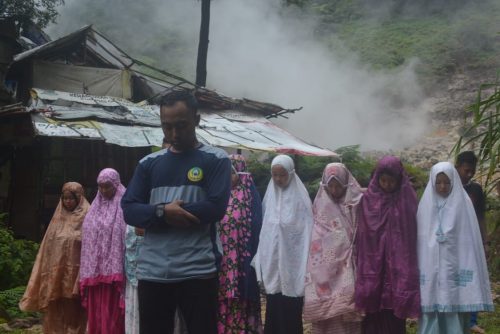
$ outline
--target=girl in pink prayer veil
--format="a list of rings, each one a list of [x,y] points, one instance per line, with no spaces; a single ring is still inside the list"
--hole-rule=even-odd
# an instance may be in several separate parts
[[[357,226],[358,206],[362,196],[361,187],[343,163],[330,163],[325,167],[319,189],[313,204],[314,222],[307,268],[305,292],[304,319],[312,322],[312,333],[333,333],[340,334],[344,333],[357,334],[361,333],[361,315],[355,310],[354,299],[355,275],[355,261],[353,251],[353,245]]]
[[[118,172],[110,167],[100,171],[97,181],[99,190],[83,223],[81,260],[80,275],[80,287],[83,305],[87,311],[89,334],[103,333],[110,334],[124,334],[124,289],[125,285],[124,258],[125,247],[124,243],[126,227],[120,203],[126,188],[121,184]]]

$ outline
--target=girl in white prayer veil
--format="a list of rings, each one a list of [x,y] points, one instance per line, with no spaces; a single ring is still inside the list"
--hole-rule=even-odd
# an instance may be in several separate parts
[[[313,218],[311,200],[305,187],[295,172],[293,160],[289,156],[279,155],[273,159],[271,167],[272,177],[263,200],[263,221],[258,249],[254,259],[254,264],[258,281],[262,283],[266,293],[266,304],[265,333],[280,334],[294,334],[303,332],[302,319],[302,312],[306,269]]]
[[[417,216],[418,236],[417,246],[420,275],[422,314],[419,324],[419,333],[424,334],[454,333],[458,334],[469,333],[469,313],[480,311],[493,311],[493,306],[486,262],[479,228],[473,205],[462,185],[459,175],[454,166],[448,162],[440,162],[432,167],[429,181],[419,204]]]

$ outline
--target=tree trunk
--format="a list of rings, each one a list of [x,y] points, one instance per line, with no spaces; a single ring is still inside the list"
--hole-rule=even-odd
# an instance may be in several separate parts
[[[201,18],[200,33],[198,53],[196,75],[196,84],[200,86],[206,86],[207,70],[207,58],[209,39],[209,33],[210,11],[210,0],[201,0]]]

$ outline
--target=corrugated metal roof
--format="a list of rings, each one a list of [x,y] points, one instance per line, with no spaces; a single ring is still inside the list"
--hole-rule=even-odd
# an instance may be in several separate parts
[[[130,147],[161,146],[163,135],[159,120],[159,107],[154,105],[138,105],[123,99],[111,97],[103,97],[46,90],[33,88],[32,119],[37,135],[44,136],[78,138],[104,141],[111,144]],[[262,116],[250,116],[238,110],[221,110],[216,112],[200,110],[201,117],[200,126],[196,129],[198,139],[204,143],[225,148],[319,156],[335,156],[334,152],[308,144],[280,128]]]

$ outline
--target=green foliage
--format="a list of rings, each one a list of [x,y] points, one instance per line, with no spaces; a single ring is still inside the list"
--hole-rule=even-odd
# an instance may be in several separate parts
[[[265,194],[266,189],[268,184],[271,177],[270,168],[271,162],[275,155],[270,155],[264,159],[259,160],[259,156],[253,153],[247,160],[247,167],[252,176],[257,189],[262,199]]]
[[[0,272],[2,273],[0,276],[0,290],[8,289],[14,287],[26,284],[28,280],[38,249],[38,244],[27,240],[15,239],[11,230],[7,228],[3,222],[0,222]]]
[[[322,175],[324,169],[327,164],[339,160],[331,157],[318,157],[302,156],[298,156],[294,159],[295,161],[297,174],[299,175],[307,190],[311,199],[314,200],[318,190],[321,181]]]
[[[303,7],[307,6],[320,9],[318,13],[328,14],[328,18],[335,22],[342,22],[369,16],[374,16],[374,14],[384,14],[390,17],[413,16],[426,16],[436,14],[448,14],[456,12],[465,7],[469,0],[422,0],[418,1],[402,0],[380,0],[375,2],[368,0],[287,0],[286,3],[291,4],[297,4]]]
[[[473,67],[498,62],[498,53],[500,49],[500,41],[497,36],[500,26],[496,18],[500,15],[500,2],[491,1],[482,5],[464,6],[464,1],[452,1],[455,5],[447,1],[422,1],[413,3],[402,1],[382,1],[375,6],[369,2],[361,0],[311,0],[309,7],[321,17],[322,23],[318,31],[322,37],[340,57],[349,56],[353,50],[359,56],[360,60],[376,69],[392,69],[407,63],[416,58],[420,59],[417,68],[421,80],[430,84],[434,83],[436,78],[443,78],[465,65]]]
[[[371,178],[372,173],[375,167],[376,162],[372,159],[364,158],[361,155],[359,151],[359,145],[355,145],[351,146],[347,146],[336,149],[336,153],[340,155],[342,161],[352,173],[354,177],[359,183],[363,187],[367,187]]]
[[[414,58],[418,58],[420,63],[417,69],[424,77],[433,76],[444,77],[458,68],[461,64],[478,62],[482,59],[495,54],[494,32],[484,26],[486,22],[481,22],[481,27],[468,30],[465,22],[458,23],[445,17],[436,16],[425,18],[396,19],[382,23],[361,21],[346,24],[341,27],[338,36],[339,40],[332,39],[331,42],[333,47],[340,41],[350,49],[357,52],[363,62],[370,64],[376,69],[396,67],[408,62]],[[485,40],[485,43],[470,45],[473,40]],[[476,34],[465,41],[465,34]]]
[[[285,0],[282,2],[286,5],[291,6],[289,5],[295,6],[302,7],[308,4],[309,2],[309,0]]]
[[[31,0],[2,0],[0,3],[0,16],[15,18],[19,23],[19,27],[27,27],[32,21],[41,28],[45,27],[50,23],[54,23],[57,16],[57,6],[64,4],[64,0],[39,0],[35,1]]]
[[[407,163],[404,163],[404,167],[406,171],[409,176],[413,186],[417,193],[418,198],[420,198],[424,191],[429,179],[429,176],[427,172],[421,168],[418,167]]]
[[[20,310],[18,304],[24,293],[26,286],[20,286],[8,290],[0,291],[0,308],[4,310],[7,314],[10,319],[20,318],[24,318],[30,316],[36,316],[38,313],[30,312],[24,312]],[[4,320],[9,320],[8,318]]]
[[[479,89],[476,102],[467,109],[472,114],[468,128],[466,128],[454,147],[453,152],[457,155],[472,143],[479,144],[479,156],[480,175],[484,180],[486,193],[490,193],[500,180],[499,174],[500,172],[500,69],[497,73],[497,78],[495,82],[481,85]]]
[[[424,64],[428,64],[433,69],[441,69],[448,58],[447,52],[455,47],[449,44],[456,42],[448,40],[450,28],[446,21],[439,18],[430,18],[428,19],[413,19],[390,21],[383,24],[376,22],[369,23],[363,22],[356,22],[346,25],[341,29],[339,37],[350,49],[358,52],[362,61],[371,64],[376,68],[391,68],[399,66],[414,57],[418,57]],[[440,56],[435,58],[437,52]]]
[[[485,217],[487,232],[489,244],[488,257],[488,266],[490,273],[491,277],[496,281],[500,280],[500,235],[499,231],[500,225],[500,199],[496,198],[488,197],[487,202],[487,209]]]
[[[331,0],[327,1],[312,1],[311,6],[312,10],[317,13],[323,16],[323,21],[330,23],[337,23],[348,22],[362,18],[366,13],[366,9],[362,5],[362,1],[358,0]]]

